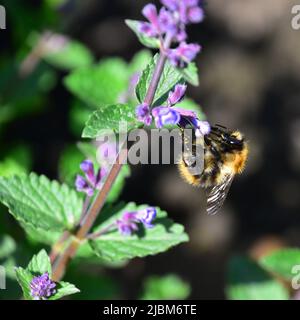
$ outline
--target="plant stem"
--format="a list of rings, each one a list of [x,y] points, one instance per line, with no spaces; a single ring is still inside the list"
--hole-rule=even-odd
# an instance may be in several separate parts
[[[105,203],[108,194],[121,169],[125,159],[127,158],[128,149],[121,149],[119,154],[106,179],[102,188],[97,195],[95,200],[89,208],[77,232],[68,246],[65,250],[56,260],[53,264],[53,272],[52,277],[54,281],[60,281],[64,274],[67,265],[70,259],[75,255],[78,248],[89,232]],[[170,46],[172,39],[172,35],[167,35],[163,45],[160,51],[160,56],[155,68],[144,102],[150,106],[152,105],[155,95],[167,58],[166,51]]]
[[[169,47],[172,41],[172,36],[167,34],[164,44],[161,49],[160,51],[160,55],[156,66],[146,95],[144,101],[144,103],[149,105],[150,106],[152,105],[155,95],[164,67],[167,58],[166,51]]]
[[[52,277],[54,281],[59,281],[63,277],[65,270],[66,266],[69,261],[75,254],[79,246],[82,241],[86,236],[93,225],[97,217],[104,205],[107,196],[110,190],[122,167],[123,163],[127,156],[127,149],[121,149],[120,153],[119,153],[115,163],[110,171],[108,176],[102,188],[97,195],[95,200],[87,212],[83,221],[71,243],[53,265],[53,273]]]

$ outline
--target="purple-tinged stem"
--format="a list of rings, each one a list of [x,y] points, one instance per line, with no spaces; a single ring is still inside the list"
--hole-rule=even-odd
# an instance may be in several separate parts
[[[89,208],[77,232],[69,245],[62,254],[58,257],[53,265],[53,274],[52,279],[55,281],[60,281],[64,275],[66,267],[70,259],[74,257],[78,248],[83,240],[86,239],[89,232],[104,205],[105,201],[110,190],[118,175],[127,156],[128,149],[122,149],[119,154],[106,179],[102,188],[97,195],[94,201]],[[151,106],[153,102],[158,85],[167,59],[166,52],[170,46],[172,41],[172,35],[167,35],[163,45],[160,50],[160,56],[154,71],[144,102]]]

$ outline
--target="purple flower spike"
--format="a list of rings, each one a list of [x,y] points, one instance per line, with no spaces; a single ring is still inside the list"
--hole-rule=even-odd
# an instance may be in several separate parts
[[[171,106],[172,106],[180,102],[183,98],[185,94],[187,86],[185,85],[176,85],[174,91],[172,91],[169,93],[168,100],[168,105]]]
[[[191,62],[201,50],[201,47],[197,44],[187,44],[186,42],[182,42],[176,49],[170,49],[168,53],[168,56],[171,63],[172,64],[177,67],[181,68],[185,67],[187,63]]]
[[[88,183],[81,175],[77,175],[75,183],[76,190],[79,192],[83,192],[87,194],[87,195],[91,197],[93,195],[94,191],[93,189]]]
[[[145,124],[145,125],[150,126],[152,122],[152,117],[150,112],[150,108],[149,105],[144,103],[145,104],[138,105],[136,109],[136,113],[137,119]]]
[[[31,282],[30,285],[30,293],[34,300],[45,300],[51,296],[55,294],[56,290],[55,291],[56,284],[49,278],[49,274],[47,272],[43,274],[44,275],[34,277]]]
[[[180,115],[175,109],[167,107],[157,107],[152,110],[152,115],[153,115],[155,119],[155,123],[157,128],[161,128],[165,125],[176,125],[180,120]]]
[[[138,211],[136,214],[136,218],[142,223],[143,223],[146,228],[152,228],[153,226],[152,221],[156,218],[157,212],[155,208],[151,207],[150,207],[143,210]]]

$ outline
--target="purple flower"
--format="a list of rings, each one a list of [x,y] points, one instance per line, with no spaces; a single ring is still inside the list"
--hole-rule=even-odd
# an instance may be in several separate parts
[[[160,27],[159,18],[156,6],[154,4],[150,3],[151,4],[148,4],[143,8],[142,13],[150,22],[152,26],[159,35],[160,31]]]
[[[178,25],[175,18],[173,14],[165,8],[163,7],[160,11],[159,15],[159,19],[160,29],[162,33],[169,33],[175,37],[178,32]]]
[[[176,85],[174,91],[172,91],[169,93],[168,100],[168,106],[172,106],[180,102],[183,98],[185,94],[187,87],[186,85]]]
[[[92,162],[93,161],[88,160],[84,160],[80,165],[80,169],[85,173],[86,177],[90,183],[90,184],[94,185],[96,181],[96,179],[94,171],[94,166]]]
[[[198,23],[204,20],[204,14],[203,10],[199,5],[199,0],[161,0],[162,4],[166,6],[169,10],[177,14],[181,23],[185,24],[194,23]]]
[[[140,32],[141,32],[150,37],[158,37],[168,32],[175,36],[178,29],[176,21],[173,14],[164,7],[161,8],[158,15],[156,6],[153,4],[149,4],[144,7],[142,11],[143,15],[147,18],[149,22],[140,22],[139,26]]]
[[[196,136],[203,136],[209,134],[211,129],[210,124],[206,121],[202,121],[197,118],[193,118],[192,120],[191,118],[191,122],[196,130]]]
[[[127,212],[123,214],[122,218],[116,221],[117,226],[120,233],[121,234],[125,236],[131,235],[133,232],[138,230],[137,222],[135,218],[135,213]]]
[[[77,175],[76,177],[75,186],[77,191],[86,193],[87,195],[91,197],[93,195],[94,191],[94,190],[88,183],[85,179],[85,178],[80,175]]]
[[[32,297],[36,300],[44,300],[55,294],[56,290],[55,291],[56,284],[49,278],[49,274],[47,272],[43,274],[44,275],[34,277],[31,282],[30,285],[30,293]]]
[[[143,223],[146,228],[152,228],[153,226],[152,222],[156,217],[157,213],[155,208],[151,207],[148,207],[148,208],[141,210],[136,213],[136,218],[142,223]]]
[[[142,223],[146,228],[152,228],[153,226],[152,222],[156,217],[156,209],[151,207],[144,209],[134,212],[125,212],[121,218],[116,221],[116,224],[120,233],[123,235],[127,236],[138,230],[138,223]]]
[[[148,4],[143,8],[142,13],[149,21],[150,22],[141,22],[140,25],[140,31],[150,37],[157,37],[161,34],[160,21],[157,10],[156,6],[154,4],[150,3],[151,4]]]
[[[175,109],[168,107],[160,106],[162,107],[157,107],[152,110],[152,115],[154,116],[155,122],[157,128],[161,128],[166,125],[175,125],[179,123],[180,119],[180,115]]]
[[[80,164],[80,168],[85,174],[85,178],[80,175],[77,175],[75,183],[75,188],[76,186],[77,191],[86,193],[90,198],[93,194],[95,189],[100,189],[102,185],[102,181],[105,176],[106,176],[107,172],[105,168],[100,168],[95,175],[95,172],[93,163],[89,160],[85,160]]]
[[[149,105],[144,103],[145,104],[138,105],[136,109],[136,113],[137,119],[145,124],[145,125],[150,126],[152,121],[152,117],[150,111],[150,107]]]
[[[200,51],[201,50],[201,46],[197,44],[188,44],[185,42],[181,42],[179,46],[175,49],[169,49],[168,52],[168,56],[171,63],[173,65],[177,67],[182,68],[186,67],[186,63],[187,64],[193,60]]]
[[[116,163],[115,162],[118,153],[117,150],[117,143],[115,142],[104,142],[100,144],[97,154],[98,159],[97,157],[99,163],[101,163],[103,168],[109,168],[110,164]],[[104,174],[105,175],[106,175],[105,171]]]

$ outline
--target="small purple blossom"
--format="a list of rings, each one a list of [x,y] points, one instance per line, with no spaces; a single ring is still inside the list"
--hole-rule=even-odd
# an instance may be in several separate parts
[[[137,119],[145,124],[145,125],[150,126],[152,121],[152,117],[150,111],[150,107],[149,105],[144,103],[145,104],[138,105],[136,109],[136,113]]]
[[[145,17],[150,21],[148,22],[140,22],[140,27],[139,25],[140,32],[141,32],[150,37],[156,37],[160,35],[160,30],[159,19],[157,11],[156,6],[152,4],[148,4],[143,8],[142,12]]]
[[[172,91],[169,93],[168,100],[168,106],[173,106],[181,101],[184,97],[187,87],[186,85],[176,85],[174,91]]]
[[[94,171],[94,166],[92,162],[93,161],[88,160],[84,160],[80,165],[80,169],[85,173],[86,177],[91,184],[94,185],[96,181],[96,179]]]
[[[168,107],[160,106],[162,107],[159,107],[153,108],[152,113],[153,117],[154,116],[156,127],[160,129],[161,128],[166,125],[175,125],[179,123],[180,119],[180,115],[175,109]]]
[[[174,12],[179,18],[180,22],[184,24],[194,23],[198,23],[204,20],[204,13],[203,9],[199,6],[199,0],[161,0],[162,4],[167,7],[170,11]]]
[[[187,24],[194,23],[198,23],[202,21],[204,17],[204,12],[199,3],[199,0],[162,0],[163,7],[160,9],[159,14],[155,5],[151,3],[146,5],[142,10],[142,14],[146,17],[149,22],[140,22],[139,27],[139,31],[150,37],[161,37],[166,34],[172,35],[174,41],[182,42],[188,37],[185,30]]]
[[[204,136],[210,133],[211,128],[209,123],[208,122],[203,120],[199,120],[196,115],[196,114],[193,115],[191,111],[188,111],[188,113],[182,115],[179,125],[180,125],[180,127],[184,128],[189,125],[193,125],[191,126],[195,129],[195,133],[196,137],[203,136]],[[187,114],[190,112],[191,112],[191,114]]]
[[[185,42],[181,42],[179,46],[177,48],[168,50],[168,56],[171,64],[177,67],[182,68],[186,67],[186,65],[192,61],[201,50],[201,46],[197,44],[188,44]]]
[[[209,122],[205,121],[202,121],[196,118],[195,118],[191,120],[191,121],[193,125],[196,130],[195,134],[197,135],[195,136],[203,136],[209,134],[211,129]]]
[[[142,223],[143,224],[145,228],[152,228],[153,226],[153,221],[156,217],[156,209],[151,207],[144,209],[134,212],[125,212],[121,218],[116,221],[116,224],[120,233],[125,236],[131,235],[134,232],[138,230],[138,223]]]
[[[136,214],[133,212],[127,212],[123,214],[122,218],[116,221],[117,226],[120,233],[121,234],[125,236],[131,235],[133,232],[138,230],[137,222],[135,216]]]
[[[152,228],[153,226],[152,222],[156,217],[157,213],[155,208],[151,207],[148,207],[148,208],[141,210],[136,213],[136,218],[142,223],[143,223],[146,228]]]
[[[93,195],[94,191],[94,190],[88,183],[85,179],[85,178],[80,175],[77,175],[76,178],[75,184],[77,191],[86,193],[87,195],[91,197]]]
[[[181,101],[184,97],[186,90],[187,86],[179,84],[175,86],[174,90],[170,92],[167,101],[167,105],[160,106],[153,108],[151,112],[148,104],[142,104],[137,107],[136,112],[138,120],[145,123],[146,125],[150,125],[153,117],[157,128],[161,128],[167,125],[178,125],[184,128],[188,125],[192,125],[196,132],[196,136],[200,136],[207,135],[210,131],[210,124],[206,121],[202,121],[197,118],[197,114],[193,111],[175,107],[175,105]]]
[[[100,189],[102,185],[102,181],[105,176],[106,176],[107,172],[105,168],[100,168],[95,175],[95,172],[93,163],[89,160],[85,160],[80,164],[80,168],[85,174],[85,178],[80,175],[77,175],[76,179],[75,184],[77,191],[86,193],[90,198],[93,194],[95,189]]]
[[[43,274],[44,275],[34,277],[31,282],[30,285],[30,293],[32,297],[36,300],[44,300],[55,294],[56,292],[55,288],[56,286],[55,282],[54,282],[49,278],[49,274],[47,272]]]

